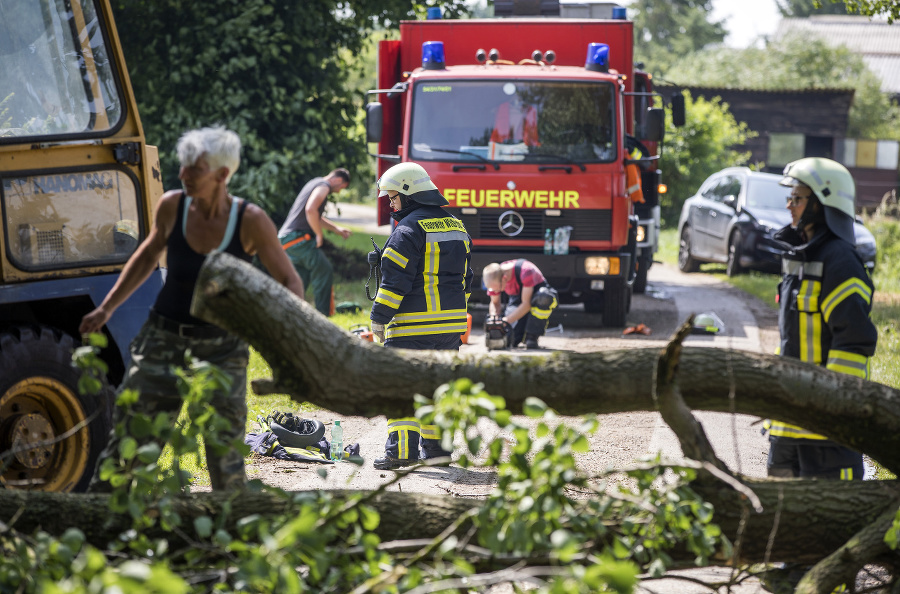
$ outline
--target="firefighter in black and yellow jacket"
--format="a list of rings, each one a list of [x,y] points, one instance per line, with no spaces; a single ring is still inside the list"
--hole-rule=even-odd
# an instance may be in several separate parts
[[[877,331],[869,316],[874,288],[867,271],[855,248],[854,222],[855,208],[855,185],[848,170],[835,161],[823,158],[804,158],[786,165],[782,185],[792,187],[787,206],[792,215],[792,224],[778,231],[775,237],[787,244],[782,260],[783,276],[779,289],[780,354],[865,379],[869,378],[870,360],[876,349]],[[810,477],[851,480],[863,478],[864,468],[861,454],[800,427],[779,421],[771,421],[768,475],[776,477]]]
[[[382,251],[381,263],[382,279],[370,315],[373,333],[388,347],[437,350],[459,350],[462,335],[467,329],[467,302],[471,289],[473,274],[470,264],[471,240],[462,222],[441,208],[448,204],[423,168],[416,163],[402,163],[389,168],[378,181],[379,196],[388,196],[394,212],[392,216],[397,223]],[[385,456],[374,461],[375,468],[390,469],[417,463],[419,459],[449,457],[451,453],[442,448],[437,427],[421,425],[416,418],[389,419]]]

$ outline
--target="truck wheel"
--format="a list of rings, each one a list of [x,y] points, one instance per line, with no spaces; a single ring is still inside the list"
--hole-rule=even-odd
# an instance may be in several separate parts
[[[631,295],[632,287],[622,281],[607,281],[604,291],[603,299],[602,322],[604,327],[624,327],[626,322],[626,316],[630,308]]]
[[[697,272],[700,266],[699,262],[692,257],[691,252],[691,234],[690,227],[685,226],[682,231],[680,239],[678,257],[678,265],[680,270],[686,273]]]
[[[0,475],[0,483],[7,488],[64,492],[81,492],[87,489],[98,457],[108,438],[110,419],[108,403],[113,393],[108,387],[96,395],[79,395],[77,388],[79,373],[70,362],[75,342],[71,336],[43,327],[19,327],[0,335],[0,452],[15,451]],[[81,422],[86,425],[67,437],[62,436]]]
[[[637,260],[637,269],[635,279],[633,285],[633,292],[637,294],[642,294],[646,293],[648,272],[650,267],[651,262],[643,258]]]
[[[735,231],[731,236],[728,247],[728,254],[726,266],[726,273],[728,277],[733,277],[743,272],[743,269],[740,263],[741,253],[741,235],[739,231]]]

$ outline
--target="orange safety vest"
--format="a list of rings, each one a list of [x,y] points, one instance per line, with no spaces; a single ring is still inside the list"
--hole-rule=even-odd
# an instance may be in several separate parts
[[[626,184],[626,193],[634,203],[641,203],[645,202],[642,190],[640,170],[638,164],[625,164]]]

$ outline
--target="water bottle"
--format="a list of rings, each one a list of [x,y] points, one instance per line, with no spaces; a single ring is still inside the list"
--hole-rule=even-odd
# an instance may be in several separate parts
[[[343,457],[343,431],[340,420],[335,420],[331,431],[330,458],[333,460],[340,461]]]
[[[544,240],[544,254],[549,255],[553,253],[553,247],[554,239],[553,234],[549,228],[547,228],[545,233]]]

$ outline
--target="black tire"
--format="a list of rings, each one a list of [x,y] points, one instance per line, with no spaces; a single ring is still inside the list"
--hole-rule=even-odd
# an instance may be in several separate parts
[[[679,245],[678,260],[678,266],[681,271],[687,273],[697,272],[700,267],[700,263],[692,257],[691,250],[691,234],[690,227],[684,226],[681,233]]]
[[[627,314],[630,308],[631,295],[632,287],[623,281],[607,281],[604,289],[602,315],[602,323],[604,327],[616,328],[625,326]]]
[[[9,466],[3,470],[0,479],[6,488],[66,492],[82,492],[87,489],[97,460],[108,439],[110,424],[110,403],[113,397],[112,390],[107,386],[97,395],[79,395],[78,386],[79,372],[72,366],[71,359],[75,341],[71,336],[43,326],[20,326],[0,335],[0,452],[10,451],[13,443],[37,444],[34,448],[14,454]],[[42,443],[58,438],[81,422],[86,422],[86,426],[62,440],[47,446]]]
[[[633,292],[636,294],[642,294],[646,293],[648,273],[651,263],[648,259],[640,258],[637,261],[637,267],[636,274],[633,285]]]
[[[733,277],[745,272],[740,263],[741,253],[741,243],[742,239],[739,231],[734,231],[729,239],[728,250],[728,255],[726,265],[726,273],[728,277]]]

